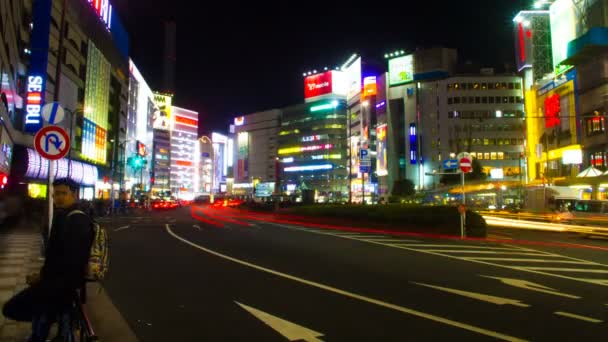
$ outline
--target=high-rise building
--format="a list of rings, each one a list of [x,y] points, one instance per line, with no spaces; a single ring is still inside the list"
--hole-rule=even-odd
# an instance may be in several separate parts
[[[126,139],[129,71],[128,54],[128,36],[121,23],[119,15],[113,8],[110,1],[76,1],[26,0],[22,9],[32,10],[23,17],[32,19],[22,21],[21,33],[26,32],[29,37],[24,37],[23,41],[29,41],[29,45],[22,48],[26,55],[24,63],[27,70],[23,108],[16,110],[13,118],[14,126],[23,133],[19,155],[24,158],[14,158],[21,163],[29,163],[28,148],[32,146],[32,135],[42,127],[41,108],[42,104],[57,101],[66,109],[66,117],[59,125],[67,129],[71,136],[72,144],[69,161],[60,161],[55,176],[72,178],[88,189],[82,194],[86,198],[116,198],[118,191],[119,169],[117,144]],[[48,164],[44,161],[38,172],[34,170],[15,176],[23,179],[23,183],[43,183],[44,174],[48,173]],[[87,165],[95,170],[95,180],[91,183],[91,176],[84,177],[80,165]]]
[[[234,156],[235,160],[233,169],[234,177],[234,183],[232,189],[233,195],[246,196],[254,196],[254,187],[261,183],[263,188],[267,188],[276,186],[277,178],[277,151],[281,112],[280,110],[275,109],[256,113],[235,118],[234,123],[234,132],[236,140],[234,147]]]
[[[173,195],[181,199],[192,200],[200,188],[199,179],[199,161],[198,122],[199,116],[198,112],[193,111],[178,107],[172,105],[171,110],[171,147],[170,151],[171,155],[171,166],[170,187]]]
[[[171,135],[172,105],[172,95],[156,93],[154,95],[155,110],[152,117],[153,135],[152,173],[152,195],[158,194],[162,197],[167,193],[171,192],[171,187],[170,183],[171,175]]]

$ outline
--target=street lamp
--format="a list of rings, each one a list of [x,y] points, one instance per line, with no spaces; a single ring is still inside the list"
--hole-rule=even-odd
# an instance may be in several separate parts
[[[214,203],[214,197],[213,193],[214,189],[215,171],[215,152],[212,139],[211,139],[207,136],[203,135],[198,139],[203,143],[207,143],[211,145],[211,162],[212,166],[211,177],[210,201],[210,203]]]

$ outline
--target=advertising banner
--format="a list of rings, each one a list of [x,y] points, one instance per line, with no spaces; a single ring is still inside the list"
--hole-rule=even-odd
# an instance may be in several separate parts
[[[407,55],[405,56],[398,57],[389,60],[389,86],[393,86],[408,83],[414,81],[414,60],[413,55]]]
[[[344,69],[344,74],[346,85],[346,94],[347,100],[355,96],[361,92],[361,81],[362,77],[361,58],[359,57],[350,65]]]
[[[153,128],[156,129],[169,130],[171,121],[172,100],[172,96],[170,95],[155,93],[154,96],[154,101],[157,107],[153,114]]]
[[[304,94],[305,99],[311,98],[324,95],[331,94],[332,92],[332,71],[328,71],[326,72],[306,77],[304,80]]]
[[[377,141],[376,148],[377,153],[376,164],[376,170],[378,176],[384,176],[388,175],[387,162],[387,124],[382,124],[376,128]]]

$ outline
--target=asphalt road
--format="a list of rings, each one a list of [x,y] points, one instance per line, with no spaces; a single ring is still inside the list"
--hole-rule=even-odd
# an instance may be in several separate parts
[[[143,216],[101,220],[111,233],[111,272],[104,286],[141,341],[402,341],[406,340],[429,341],[447,340],[464,341],[506,340],[565,341],[602,341],[608,336],[608,241],[594,241],[591,245],[606,246],[606,250],[581,246],[545,243],[544,232],[525,232],[534,235],[531,242],[523,241],[512,232],[491,231],[501,242],[432,239],[421,236],[391,236],[371,233],[304,227],[254,218],[223,209],[194,210],[195,219],[188,208],[154,213]]]

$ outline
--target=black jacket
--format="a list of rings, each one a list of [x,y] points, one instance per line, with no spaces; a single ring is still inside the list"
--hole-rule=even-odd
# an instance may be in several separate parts
[[[86,214],[78,213],[73,214],[68,217],[69,213],[79,208],[75,206],[64,210],[56,210],[53,220],[49,241],[45,253],[45,261],[41,271],[40,286],[47,294],[60,297],[72,295],[75,291],[83,286],[85,281],[85,271],[88,261],[91,247],[94,237],[94,233],[91,219]]]

